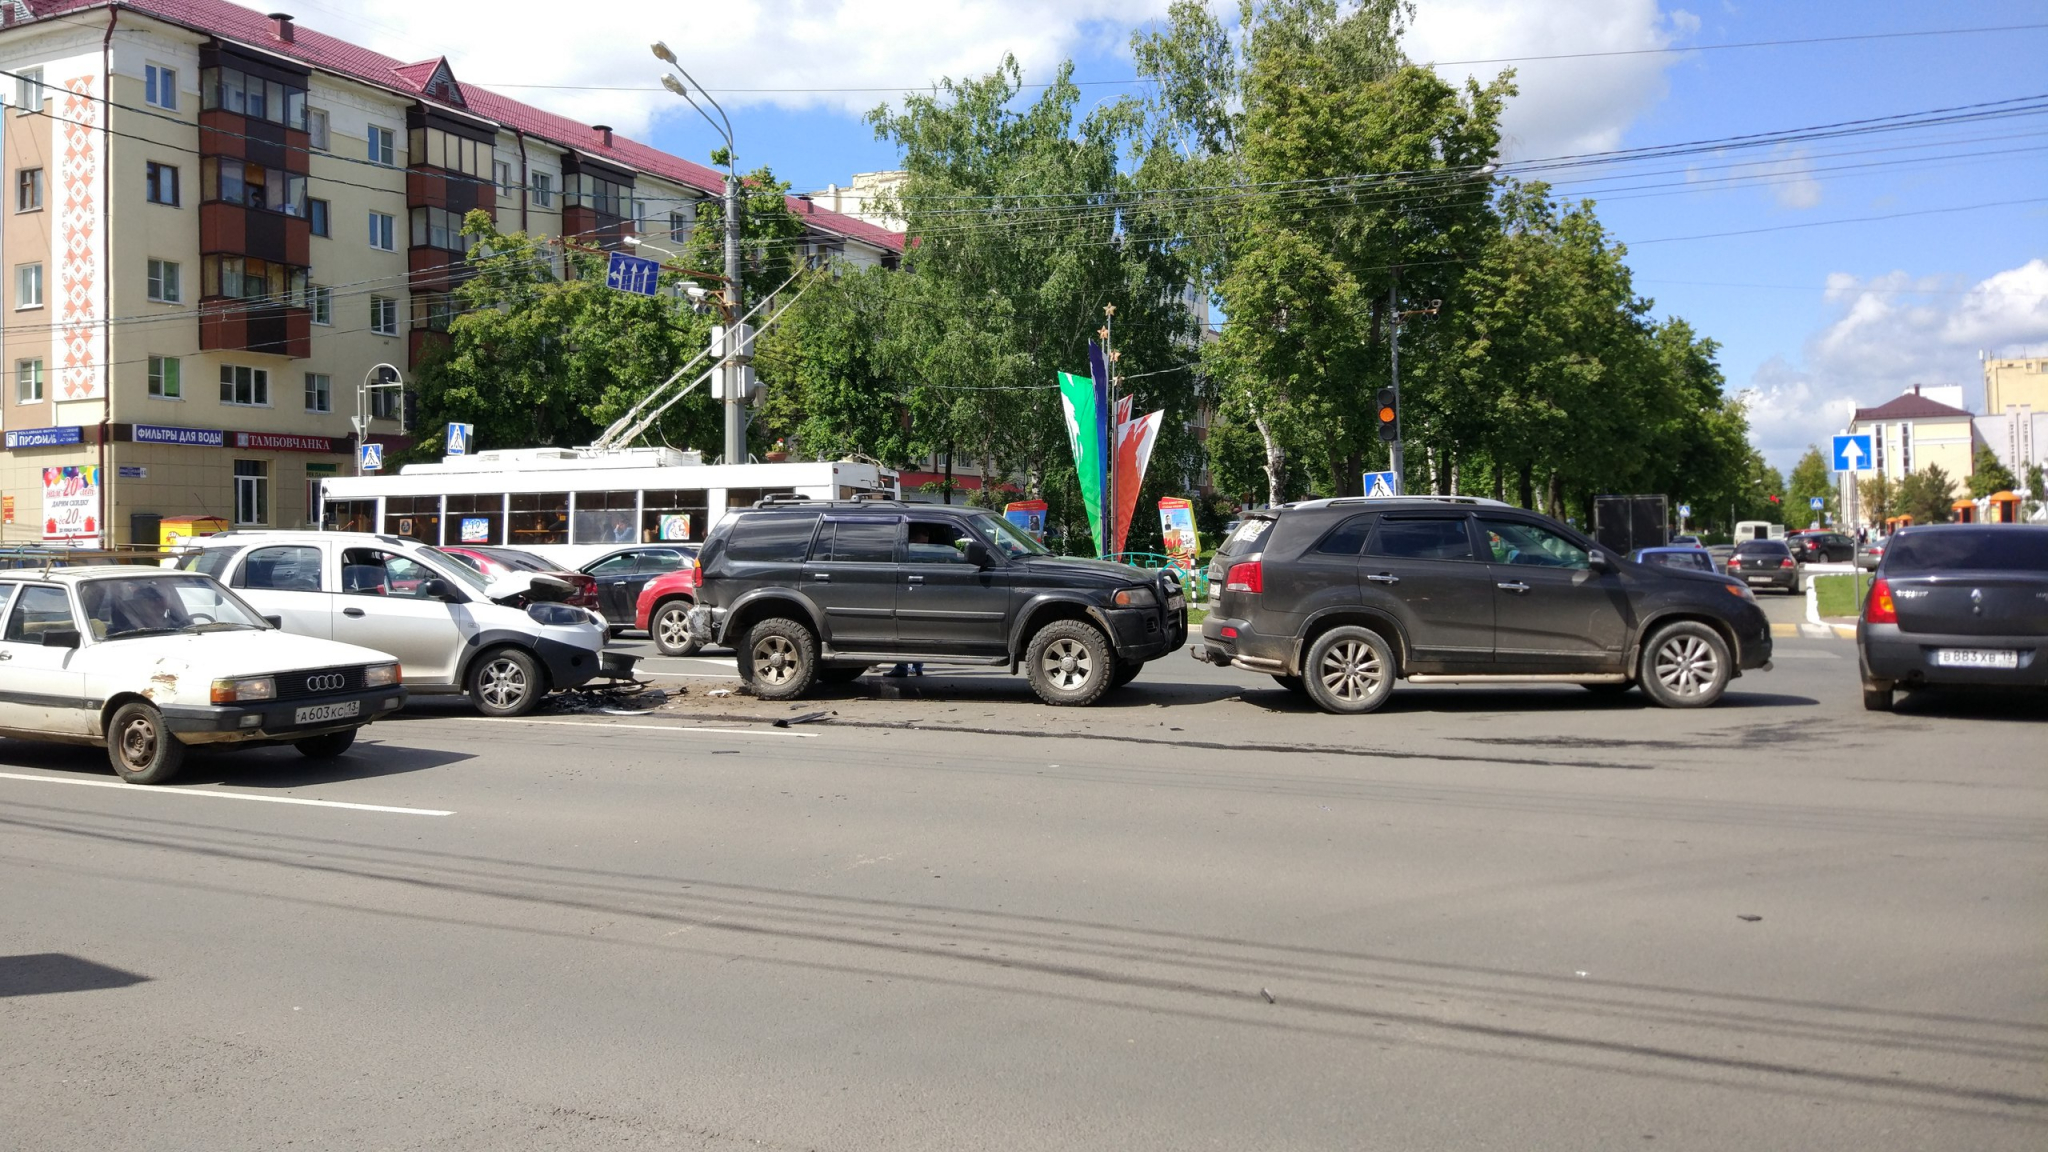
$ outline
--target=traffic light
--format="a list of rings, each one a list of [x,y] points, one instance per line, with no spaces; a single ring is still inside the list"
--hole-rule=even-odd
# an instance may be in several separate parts
[[[1397,408],[1397,391],[1391,387],[1378,390],[1377,399],[1377,419],[1379,438],[1387,443],[1400,439],[1399,420]]]

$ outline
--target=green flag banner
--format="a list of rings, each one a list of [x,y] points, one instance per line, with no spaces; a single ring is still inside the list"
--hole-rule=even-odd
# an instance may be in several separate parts
[[[1088,376],[1058,372],[1063,414],[1076,464],[1080,487],[1098,556],[1105,553],[1102,533],[1102,509],[1106,464],[1101,433],[1104,415],[1101,410],[1094,381]]]

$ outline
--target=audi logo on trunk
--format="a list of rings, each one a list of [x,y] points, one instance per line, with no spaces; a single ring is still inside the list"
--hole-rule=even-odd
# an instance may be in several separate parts
[[[338,691],[346,685],[346,677],[340,673],[307,676],[306,689],[311,692]]]

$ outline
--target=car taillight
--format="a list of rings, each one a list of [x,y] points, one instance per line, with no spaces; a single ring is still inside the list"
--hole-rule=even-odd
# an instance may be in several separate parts
[[[1864,617],[1867,623],[1897,624],[1897,617],[1895,603],[1887,579],[1879,578],[1872,582],[1866,600]]]
[[[1225,592],[1263,593],[1262,565],[1260,561],[1250,561],[1231,565],[1228,571],[1225,584]]]
[[[1728,562],[1728,567],[1732,570],[1737,570],[1740,566],[1740,559],[1732,556]]]
[[[1790,568],[1795,567],[1795,563],[1793,559],[1788,556],[1781,561],[1780,568]]]

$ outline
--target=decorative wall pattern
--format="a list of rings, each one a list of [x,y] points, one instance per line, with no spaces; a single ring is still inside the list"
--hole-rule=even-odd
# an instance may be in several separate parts
[[[102,305],[106,258],[100,178],[106,158],[100,127],[104,109],[94,92],[98,77],[87,75],[64,81],[58,122],[60,167],[53,182],[56,221],[52,302],[55,308],[53,395],[58,400],[96,399],[105,396],[107,345]]]

